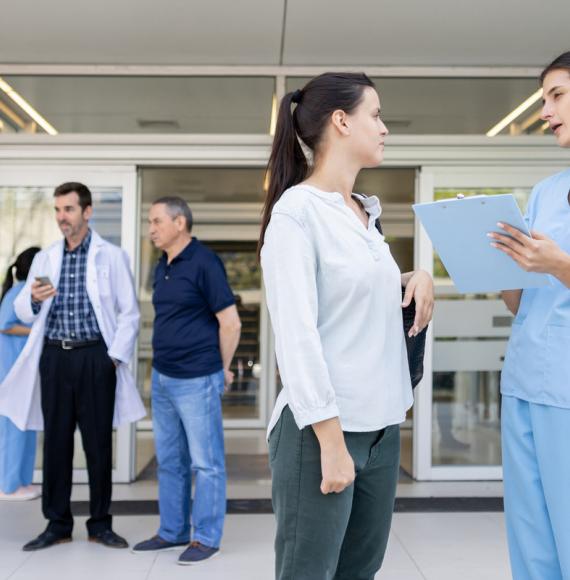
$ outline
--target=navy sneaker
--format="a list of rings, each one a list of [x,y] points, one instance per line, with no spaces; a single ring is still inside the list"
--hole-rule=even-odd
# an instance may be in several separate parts
[[[156,535],[149,539],[138,543],[132,549],[132,553],[140,553],[175,550],[187,545],[187,542],[177,543],[169,542],[163,539],[160,536]]]
[[[192,541],[190,545],[181,555],[178,560],[178,564],[183,565],[197,565],[209,560],[218,555],[220,551],[219,548],[215,548],[207,546],[197,541]]]

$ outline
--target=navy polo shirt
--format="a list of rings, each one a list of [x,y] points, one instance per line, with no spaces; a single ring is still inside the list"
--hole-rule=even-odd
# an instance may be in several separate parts
[[[153,336],[153,367],[162,374],[176,378],[192,378],[204,376],[220,371],[223,367],[219,343],[219,322],[214,314],[236,303],[235,298],[228,283],[224,266],[219,257],[193,237],[185,249],[168,264],[166,253],[162,256],[157,265],[154,280],[153,302],[155,313]]]

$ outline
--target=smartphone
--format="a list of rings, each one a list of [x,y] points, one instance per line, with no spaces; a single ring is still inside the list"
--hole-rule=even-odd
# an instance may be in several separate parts
[[[53,285],[49,277],[47,276],[37,276],[36,275],[35,280],[40,283],[41,286],[49,285],[53,286]]]

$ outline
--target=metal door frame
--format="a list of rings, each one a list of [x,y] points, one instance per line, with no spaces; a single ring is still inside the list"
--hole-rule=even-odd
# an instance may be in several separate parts
[[[134,222],[137,212],[136,166],[132,165],[116,166],[89,166],[56,164],[48,165],[0,165],[0,185],[7,185],[27,187],[55,187],[63,182],[74,180],[87,183],[90,187],[120,187],[122,191],[121,222],[121,246],[130,258],[131,268],[135,271],[137,247]],[[124,425],[116,430],[115,463],[113,470],[113,482],[129,482],[131,475],[131,467],[132,425]],[[87,469],[73,469],[73,482],[84,483],[88,481]],[[34,470],[34,482],[41,482],[41,470]],[[136,364],[131,367],[136,370]]]

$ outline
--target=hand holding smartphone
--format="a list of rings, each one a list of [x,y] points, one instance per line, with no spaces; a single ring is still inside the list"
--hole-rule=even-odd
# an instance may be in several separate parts
[[[32,301],[37,303],[42,302],[52,297],[56,294],[56,290],[48,276],[36,276],[34,284],[32,284],[31,293]]]

